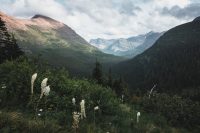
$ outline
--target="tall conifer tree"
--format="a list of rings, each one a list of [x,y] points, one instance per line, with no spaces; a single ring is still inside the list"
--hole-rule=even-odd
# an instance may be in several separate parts
[[[6,60],[12,60],[23,54],[23,53],[18,46],[13,34],[11,36],[8,32],[5,24],[3,20],[0,17],[0,63],[1,63]]]
[[[103,78],[102,67],[100,63],[96,60],[95,67],[93,70],[92,76],[94,80],[95,79],[98,83],[98,84],[102,84],[103,82]]]

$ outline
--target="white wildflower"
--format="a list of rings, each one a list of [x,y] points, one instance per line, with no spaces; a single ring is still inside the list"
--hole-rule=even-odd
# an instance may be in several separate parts
[[[47,85],[48,78],[47,78],[43,79],[43,81],[41,83],[41,88],[45,88]]]
[[[48,78],[47,78],[43,79],[43,81],[41,83],[41,91],[40,100],[42,98],[44,91],[44,90],[47,85]]]
[[[41,116],[40,112],[38,115],[39,116]]]
[[[40,112],[44,111],[42,110],[44,109],[39,109]]]
[[[35,73],[32,75],[31,82],[31,94],[33,94],[34,83],[37,77],[37,73]]]
[[[75,105],[76,103],[76,99],[74,98],[72,98],[72,104]]]
[[[85,100],[83,100],[80,102],[81,110],[81,119],[86,118],[85,105]]]
[[[73,121],[72,128],[77,129],[79,127],[80,113],[78,112],[73,112]]]
[[[7,88],[5,84],[3,84],[1,88],[4,89],[6,89]]]
[[[124,95],[122,94],[121,99],[123,104],[124,99]]]
[[[137,112],[137,123],[139,123],[139,118],[141,114],[139,113],[141,112]]]
[[[99,110],[99,106],[95,106],[97,107],[94,107],[94,111]]]
[[[44,90],[43,94],[46,96],[48,96],[50,91],[50,86],[49,85],[45,87]]]
[[[152,88],[149,93],[149,100],[154,89],[157,85],[155,84]]]

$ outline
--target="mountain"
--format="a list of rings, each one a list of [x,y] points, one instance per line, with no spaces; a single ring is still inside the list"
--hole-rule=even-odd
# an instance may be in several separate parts
[[[96,58],[101,62],[107,64],[107,66],[111,65],[122,60],[122,58],[103,53],[93,46],[86,41],[73,30],[68,26],[64,24],[46,16],[40,15],[39,14],[34,16],[30,19],[20,19],[12,17],[0,12],[0,16],[5,23],[7,28],[8,28],[9,32],[14,33],[15,36],[19,45],[26,54],[30,56],[38,56],[50,64],[56,66],[63,66],[69,69],[72,73],[76,74],[85,73],[89,74],[95,62]]]
[[[150,89],[153,85],[157,84],[157,91],[173,93],[171,92],[179,93],[183,90],[187,90],[196,89],[200,86],[200,44],[200,19],[195,19],[194,21],[180,25],[171,29],[165,33],[160,37],[152,47],[148,49],[143,53],[130,60],[122,62],[118,64],[114,67],[114,71],[117,72],[123,76],[130,86],[131,90],[139,89],[144,92]]]
[[[91,39],[89,43],[101,50],[102,52],[119,56],[133,57],[141,53],[153,45],[158,38],[164,33],[162,32],[163,33],[152,32],[152,31],[148,33],[143,35],[140,35],[128,38],[112,39],[100,39],[102,38],[95,39]]]

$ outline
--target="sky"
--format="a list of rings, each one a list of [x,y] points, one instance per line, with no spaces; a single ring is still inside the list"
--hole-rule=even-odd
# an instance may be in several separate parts
[[[64,23],[69,26],[73,29],[80,35],[84,38],[89,41],[90,39],[99,38],[111,39],[112,38],[124,38],[137,35],[144,34],[151,31],[160,32],[168,30],[178,25],[191,21],[196,17],[200,16],[200,0],[0,0],[0,11],[12,16],[20,18],[30,18],[36,14],[39,14],[51,17]]]

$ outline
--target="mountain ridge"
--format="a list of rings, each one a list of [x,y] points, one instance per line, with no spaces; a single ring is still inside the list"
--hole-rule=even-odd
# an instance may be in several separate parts
[[[101,50],[102,52],[119,56],[123,56],[128,57],[130,58],[135,56],[141,53],[147,49],[155,43],[155,41],[165,32],[161,32],[161,33],[151,31],[146,34],[144,34],[127,38],[111,39],[100,39],[102,38],[92,39],[90,40],[90,44],[91,44]],[[151,36],[152,38],[149,37]],[[147,43],[148,41],[148,45]]]
[[[50,64],[56,66],[63,66],[67,68],[70,72],[78,74],[81,73],[88,75],[93,67],[93,65],[97,57],[102,63],[106,63],[110,65],[115,62],[119,62],[122,58],[103,53],[93,46],[89,44],[86,40],[76,33],[75,31],[65,24],[50,18],[45,16],[37,15],[33,18],[29,19],[20,19],[12,17],[2,13],[0,13],[0,16],[5,23],[8,29],[8,31],[14,34],[16,38],[19,45],[26,54],[30,56],[34,56],[41,55],[40,57],[46,61]]]
[[[57,20],[51,18],[44,15],[39,14],[35,14],[37,15],[34,15],[31,19],[43,18],[44,19],[57,22]]]
[[[153,46],[148,49],[143,53],[129,60],[122,62],[115,66],[114,70],[120,74],[122,74],[125,79],[133,90],[138,88],[144,92],[155,84],[157,84],[157,90],[161,92],[168,92],[172,93],[175,92],[177,93],[183,91],[184,89],[188,89],[192,87],[196,87],[200,86],[199,82],[200,78],[200,73],[199,69],[200,65],[200,58],[199,60],[200,54],[200,23],[196,23],[192,22],[186,23],[175,27],[169,30],[162,35],[156,42]]]

